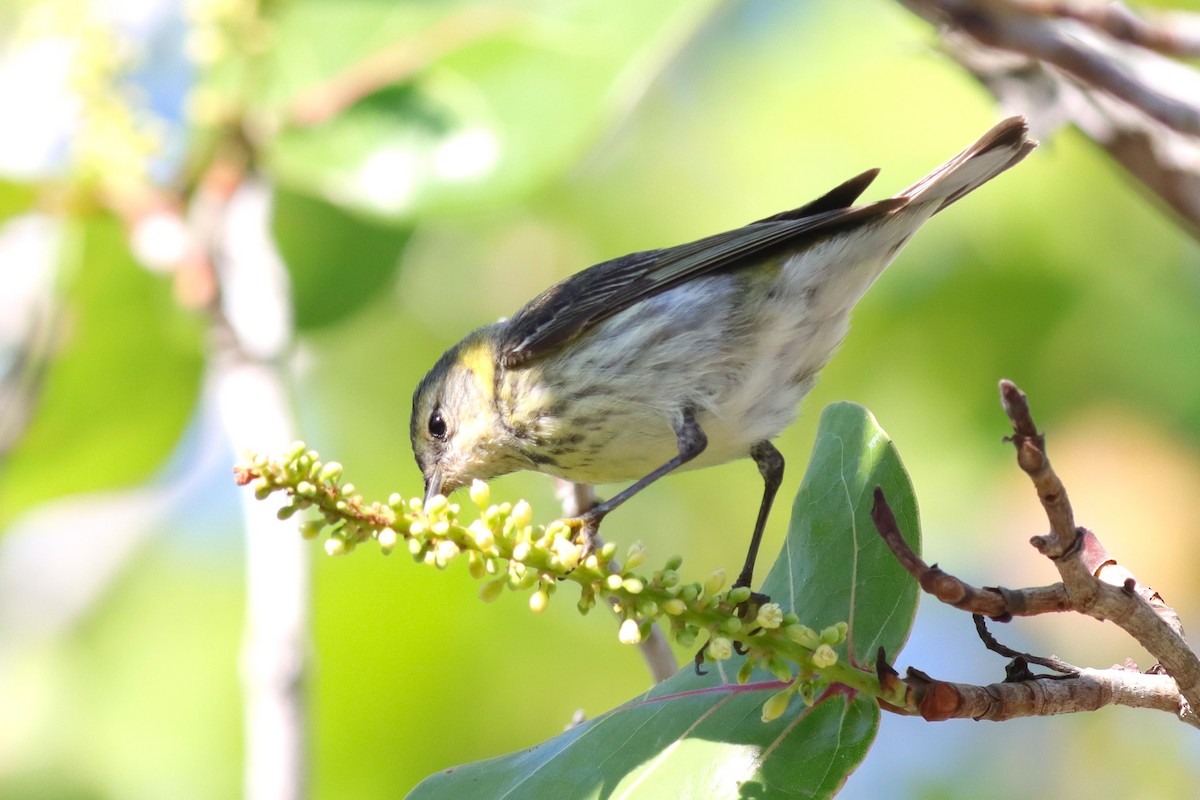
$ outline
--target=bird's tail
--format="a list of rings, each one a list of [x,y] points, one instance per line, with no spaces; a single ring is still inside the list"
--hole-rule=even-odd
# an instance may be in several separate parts
[[[918,203],[936,203],[932,213],[936,213],[1016,164],[1037,146],[1037,142],[1029,137],[1026,119],[1018,116],[1009,118],[997,124],[972,145],[897,196]]]

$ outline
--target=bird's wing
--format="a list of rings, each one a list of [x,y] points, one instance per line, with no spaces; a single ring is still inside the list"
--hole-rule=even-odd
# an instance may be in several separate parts
[[[796,249],[805,242],[818,240],[848,225],[883,216],[909,201],[902,198],[885,200],[854,208],[849,207],[873,180],[879,170],[870,170],[849,180],[819,198],[799,208],[772,216],[743,227],[672,248],[635,253],[593,266],[555,285],[524,306],[505,326],[498,354],[505,367],[512,367],[538,357],[570,341],[595,324],[643,300],[703,275],[736,268],[777,248]]]

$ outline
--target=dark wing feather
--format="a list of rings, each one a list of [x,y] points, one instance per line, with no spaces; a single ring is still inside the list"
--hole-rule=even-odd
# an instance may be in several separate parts
[[[872,169],[842,184],[821,197],[797,209],[781,213],[740,228],[667,249],[638,252],[595,265],[551,287],[520,310],[505,324],[498,355],[505,367],[513,367],[544,354],[569,341],[593,325],[641,301],[696,277],[735,268],[779,248],[797,249],[804,242],[818,240],[846,226],[885,215],[905,203],[907,199],[891,199],[855,208],[849,208],[878,172]]]

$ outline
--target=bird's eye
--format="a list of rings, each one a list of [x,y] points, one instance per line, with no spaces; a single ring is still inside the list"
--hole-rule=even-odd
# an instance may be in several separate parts
[[[440,441],[444,441],[447,434],[447,426],[440,410],[434,410],[430,417],[428,424],[428,429],[431,436]]]

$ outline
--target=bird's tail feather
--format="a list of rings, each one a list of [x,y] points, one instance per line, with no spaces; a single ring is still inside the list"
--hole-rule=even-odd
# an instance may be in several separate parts
[[[936,213],[1016,164],[1037,146],[1037,142],[1029,137],[1026,119],[1018,116],[1009,118],[997,124],[972,145],[897,196],[917,203],[936,202]]]

